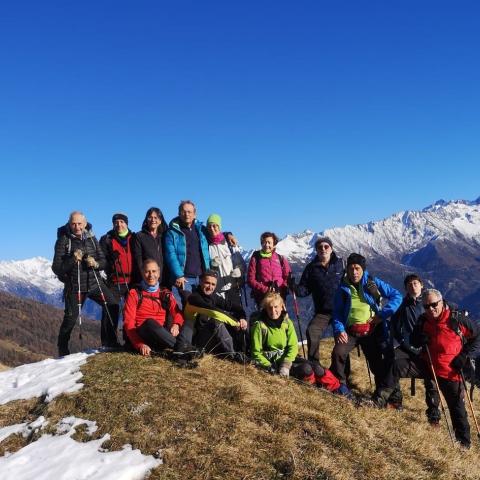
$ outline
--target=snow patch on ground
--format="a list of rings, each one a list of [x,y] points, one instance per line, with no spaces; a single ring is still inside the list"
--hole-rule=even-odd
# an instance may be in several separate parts
[[[17,424],[0,428],[0,442],[9,436],[13,434],[21,434],[25,438],[38,431],[48,424],[48,422],[42,415],[34,421],[30,423],[25,423]]]
[[[93,433],[97,428],[96,423],[73,417],[66,417],[57,426],[57,432],[64,432],[59,435],[43,435],[38,439],[15,453],[0,458],[0,470],[2,474],[2,480],[50,480],[54,478],[58,480],[139,480],[144,478],[150,470],[161,464],[163,460],[144,455],[138,450],[132,450],[131,445],[125,445],[121,451],[105,452],[102,448],[102,444],[111,437],[107,434],[99,439],[86,442],[77,442],[71,438],[75,431],[75,427],[82,424],[86,424],[88,433]],[[25,424],[2,428],[0,434],[7,428],[13,429],[11,433],[18,433],[25,429]]]
[[[84,375],[80,372],[80,368],[84,363],[85,365],[87,358],[94,353],[83,353],[74,354],[58,359],[47,359],[36,363],[23,365],[0,373],[0,405],[13,400],[27,399],[45,396],[45,401],[49,402],[57,396],[63,393],[69,393],[77,391],[82,388],[83,384],[77,383]]]

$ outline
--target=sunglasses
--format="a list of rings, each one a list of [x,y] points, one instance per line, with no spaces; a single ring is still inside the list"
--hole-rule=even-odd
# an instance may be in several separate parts
[[[320,244],[317,248],[317,250],[328,250],[330,247],[330,245],[326,244]]]
[[[442,300],[438,300],[438,301],[423,305],[425,310],[429,309],[433,309],[437,308],[437,307]]]

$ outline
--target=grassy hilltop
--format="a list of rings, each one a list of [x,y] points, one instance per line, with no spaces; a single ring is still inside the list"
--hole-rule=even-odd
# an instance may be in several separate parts
[[[417,395],[411,398],[404,383],[405,412],[357,407],[344,399],[292,381],[270,376],[253,368],[205,356],[194,370],[181,369],[163,358],[143,358],[137,355],[108,353],[96,355],[82,368],[85,386],[80,392],[61,396],[48,405],[38,400],[10,402],[0,410],[0,425],[32,420],[41,414],[51,420],[50,426],[64,416],[73,415],[95,421],[100,425],[95,438],[110,432],[111,438],[104,446],[115,451],[128,442],[145,453],[161,457],[164,463],[152,472],[151,479],[356,479],[480,479],[479,445],[472,421],[473,448],[467,452],[452,447],[443,420],[440,428],[434,429],[427,424],[424,413],[423,386],[417,380]],[[369,385],[363,358],[353,356],[351,360],[359,393],[368,394]],[[18,449],[28,441],[19,436],[13,436],[0,444],[0,454]],[[82,440],[85,434],[80,428],[75,437]]]

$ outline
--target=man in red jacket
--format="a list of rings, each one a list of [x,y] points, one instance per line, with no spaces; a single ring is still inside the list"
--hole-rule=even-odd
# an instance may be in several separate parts
[[[124,311],[124,330],[134,349],[138,351],[145,356],[149,356],[152,352],[174,347],[184,321],[183,317],[173,295],[170,290],[159,287],[160,269],[155,260],[148,259],[143,262],[142,274],[143,278],[139,288],[131,289],[126,300]]]
[[[415,348],[418,355],[395,360],[385,381],[377,390],[373,400],[377,405],[382,406],[382,399],[388,398],[394,386],[395,378],[404,378],[408,377],[433,379],[432,367],[435,372],[441,392],[445,399],[448,407],[455,436],[462,446],[466,448],[470,448],[470,428],[464,402],[465,391],[462,383],[461,372],[470,358],[477,357],[480,344],[479,325],[469,317],[456,311],[452,311],[444,301],[440,292],[434,289],[429,289],[424,292],[422,300],[425,311],[420,317],[412,335],[412,353]],[[440,400],[437,391],[432,391],[426,398],[428,407],[427,416],[432,425],[437,425],[440,417],[438,408]]]

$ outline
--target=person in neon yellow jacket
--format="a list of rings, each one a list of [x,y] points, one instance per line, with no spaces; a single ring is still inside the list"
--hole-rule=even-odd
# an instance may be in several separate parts
[[[311,361],[297,356],[298,352],[298,340],[294,326],[286,310],[284,301],[280,294],[272,292],[266,295],[261,304],[262,309],[251,317],[251,356],[254,363],[272,373],[277,373],[283,377],[288,377],[291,370],[292,376],[306,383],[324,388],[334,393],[347,396],[351,396],[349,389],[341,385],[339,381],[330,370],[324,368],[317,362]]]
[[[251,353],[252,359],[257,365],[278,373],[282,376],[288,377],[292,365],[298,353],[298,341],[294,326],[286,311],[285,305],[283,299],[280,294],[272,292],[266,295],[261,304],[262,310],[252,316],[251,337]]]

